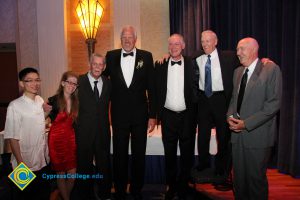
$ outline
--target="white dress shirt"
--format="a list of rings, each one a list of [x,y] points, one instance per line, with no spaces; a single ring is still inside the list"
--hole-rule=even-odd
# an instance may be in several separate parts
[[[171,60],[174,61],[171,59],[169,60],[168,67],[167,86],[167,90],[166,99],[164,107],[175,112],[180,112],[186,110],[186,107],[184,93],[184,60],[182,56],[181,61],[181,65],[175,64],[171,67]]]
[[[211,55],[210,60],[211,58],[211,68],[212,86],[212,90],[213,92],[222,91],[224,90],[222,78],[221,68],[217,50],[216,48],[210,55]],[[196,59],[197,64],[198,64],[200,76],[199,79],[199,89],[203,91],[204,91],[205,85],[205,65],[208,59],[208,55],[204,54],[202,55]]]
[[[97,86],[99,93],[99,98],[101,95],[103,84],[102,78],[100,77],[97,79],[96,79],[90,74],[91,72],[88,73],[88,78],[91,86],[93,91],[94,89],[94,81],[98,81]]]
[[[131,51],[133,52],[133,56],[129,56],[123,57],[123,53],[129,53],[131,52],[127,52],[123,49],[122,48],[121,55],[121,67],[122,71],[127,87],[129,88],[133,78],[136,56],[136,48],[135,48]]]
[[[44,112],[42,106],[44,102],[40,96],[36,96],[34,101],[26,96],[24,95],[14,100],[9,104],[7,111],[5,127],[4,132],[4,139],[14,139],[19,140],[20,149],[23,160],[27,167],[33,171],[37,171],[46,166],[46,158],[48,161],[48,148],[45,131],[45,119]],[[14,169],[17,165],[16,159],[13,154],[11,160]]]
[[[248,68],[249,72],[248,70],[247,76],[248,74],[247,79],[247,84],[250,79],[254,71],[258,61],[258,58],[256,58],[250,65]],[[243,74],[245,73],[246,69],[245,67]]]

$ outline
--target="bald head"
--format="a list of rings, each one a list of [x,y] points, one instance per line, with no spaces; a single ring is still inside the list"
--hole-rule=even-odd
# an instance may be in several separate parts
[[[258,51],[259,47],[258,43],[254,38],[248,37],[249,38],[244,38],[240,40],[237,46],[237,55],[240,61],[243,66],[248,67],[257,57],[258,59]]]

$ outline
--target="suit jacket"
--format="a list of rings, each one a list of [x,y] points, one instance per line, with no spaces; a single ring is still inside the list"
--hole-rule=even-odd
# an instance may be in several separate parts
[[[226,104],[228,107],[231,98],[233,86],[232,80],[234,71],[240,64],[235,52],[233,51],[219,51],[218,49],[218,55],[220,63],[222,78],[225,96],[226,98]],[[194,89],[196,92],[199,91],[199,68],[197,63],[196,60],[197,57],[202,55],[205,54],[204,51],[199,51],[198,53],[197,51],[197,55],[198,56],[193,59],[193,67],[195,72],[194,81]]]
[[[136,49],[136,58],[134,68],[134,72],[131,84],[129,88],[127,86],[122,72],[121,65],[121,49],[118,49],[107,52],[106,59],[106,69],[104,73],[107,76],[109,76],[112,84],[111,107],[112,124],[137,123],[147,121],[149,116],[149,118],[155,118],[156,113],[155,104],[155,100],[154,83],[155,85],[154,75],[153,58],[151,53],[147,51]]]
[[[101,134],[107,141],[110,137],[110,129],[108,113],[111,88],[111,82],[105,76],[101,76],[103,82],[103,86],[99,101],[96,100],[90,83],[87,74],[79,76],[79,86],[78,91],[79,105],[79,109],[78,116],[75,127],[76,139],[80,138],[77,142],[82,142],[79,140],[87,140],[92,142],[88,144],[93,144],[93,140],[96,134]]]
[[[161,65],[157,62],[155,65],[156,77],[156,88],[157,106],[157,110],[158,118],[160,121],[161,117],[161,113],[164,108],[167,92],[168,68],[169,59],[168,61],[164,61]],[[195,114],[196,110],[195,103],[196,102],[195,97],[193,93],[193,85],[192,77],[194,76],[191,61],[188,57],[184,57],[184,95],[187,111],[191,112]]]
[[[255,148],[263,148],[272,146],[275,140],[277,127],[276,124],[276,114],[280,108],[282,91],[282,75],[279,67],[273,63],[268,63],[263,65],[261,61],[259,60],[252,75],[249,80],[246,87],[240,111],[240,119],[244,120],[246,129],[239,133],[232,133],[231,139],[232,143],[236,143],[239,137],[243,138],[244,147]],[[235,70],[234,75],[234,86],[233,93],[227,115],[228,117],[232,115],[237,118],[237,102],[239,87],[245,68],[242,66]]]

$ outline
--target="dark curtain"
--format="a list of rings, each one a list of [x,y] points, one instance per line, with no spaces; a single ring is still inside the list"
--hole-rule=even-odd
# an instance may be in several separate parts
[[[195,52],[201,49],[201,43],[200,36],[202,31],[209,28],[210,15],[209,14],[210,9],[209,8],[209,0],[169,0],[170,10],[170,34],[177,33],[182,34],[185,40],[186,46],[185,51],[184,49],[184,54],[188,56],[193,56]]]
[[[280,171],[288,173],[294,176],[300,176],[300,1],[298,0],[293,1],[289,0],[282,5],[282,19],[283,25],[281,30],[282,34],[281,45],[282,45],[281,54],[281,63],[284,83],[283,88],[283,101],[281,111],[279,142],[278,167]]]
[[[278,140],[275,149],[275,163],[280,171],[295,176],[300,176],[300,92],[299,88],[300,82],[300,0],[227,0],[191,1],[187,0],[183,1],[170,0],[170,11],[171,33],[177,32],[182,34],[188,40],[186,47],[188,55],[192,55],[193,51],[200,49],[200,35],[201,31],[209,28],[216,32],[219,38],[218,45],[218,49],[226,49],[235,50],[237,43],[241,38],[248,37],[252,37],[256,38],[260,45],[259,57],[267,57],[280,65],[283,76],[283,94],[282,105],[280,113]],[[203,9],[209,9],[204,12],[206,15],[197,15],[194,13],[203,13]]]

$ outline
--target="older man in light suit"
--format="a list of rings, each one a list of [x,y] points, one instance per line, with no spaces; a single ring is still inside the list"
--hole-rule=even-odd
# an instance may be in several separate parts
[[[266,175],[267,165],[269,156],[276,137],[277,122],[276,115],[280,108],[282,88],[282,75],[279,67],[271,62],[263,65],[258,56],[258,52],[259,46],[256,40],[252,38],[245,38],[239,41],[237,48],[237,54],[241,63],[243,65],[235,70],[233,79],[234,87],[230,105],[227,114],[229,126],[232,132],[231,138],[232,146],[234,181],[235,195],[236,199],[268,199],[268,183]]]

